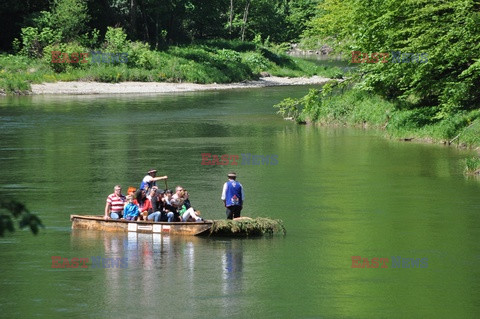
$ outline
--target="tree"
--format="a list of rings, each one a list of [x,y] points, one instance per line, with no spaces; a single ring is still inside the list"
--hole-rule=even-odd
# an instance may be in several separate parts
[[[245,39],[245,32],[247,24],[248,18],[248,16],[250,4],[251,1],[249,0],[247,0],[246,3],[244,10],[243,17],[243,22],[241,32],[241,40],[244,41]]]
[[[21,53],[33,57],[41,57],[43,54],[43,48],[51,44],[62,42],[67,42],[79,39],[81,34],[88,29],[87,23],[89,19],[87,11],[86,0],[55,0],[50,11],[42,11],[32,15],[32,26],[25,27],[21,29],[21,40],[22,46]]]
[[[365,90],[376,93],[388,99],[393,99],[408,107],[435,107],[434,116],[438,121],[452,112],[479,107],[480,99],[480,26],[480,6],[476,0],[421,0],[417,1],[387,0],[356,1],[325,0],[320,6],[316,17],[310,24],[311,28],[307,34],[319,34],[324,37],[330,36],[345,51],[358,51],[370,55],[376,52],[389,54],[388,63],[364,63],[360,64],[363,81],[361,85]],[[424,58],[421,64],[416,58],[420,55]],[[394,54],[400,54],[401,58],[393,59]]]
[[[44,227],[40,219],[36,215],[29,212],[25,205],[17,201],[13,200],[6,201],[4,200],[0,200],[0,211],[5,211],[9,214],[0,214],[0,237],[3,237],[6,230],[7,230],[13,233],[15,229],[12,217],[19,220],[19,227],[22,229],[28,226],[31,230],[33,234],[37,234],[39,230],[39,227]]]
[[[77,38],[78,36],[87,31],[88,27],[87,23],[90,19],[86,0],[55,0],[52,10],[52,23],[51,28],[58,28],[61,32],[65,41],[71,41]]]
[[[22,27],[28,22],[32,14],[49,8],[49,1],[47,0],[26,1],[10,0],[2,0],[0,3],[0,50],[10,50],[12,42],[20,33]]]

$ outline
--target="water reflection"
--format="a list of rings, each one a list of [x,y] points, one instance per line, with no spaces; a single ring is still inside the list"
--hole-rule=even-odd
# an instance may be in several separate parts
[[[120,300],[139,300],[142,305],[156,305],[161,300],[163,310],[178,315],[178,302],[188,302],[190,309],[202,306],[207,302],[224,315],[231,314],[241,303],[245,296],[244,273],[244,240],[169,236],[157,234],[121,233],[111,233],[96,231],[72,230],[71,239],[71,247],[84,257],[99,256],[106,258],[128,258],[128,267],[99,269],[89,267],[99,284],[103,283],[104,290],[102,294],[105,303],[115,305]]]
[[[243,240],[230,240],[225,242],[225,251],[222,257],[223,281],[223,286],[222,286],[224,295],[232,295],[237,293],[242,290],[243,264]],[[227,299],[227,301],[234,301],[231,299]]]

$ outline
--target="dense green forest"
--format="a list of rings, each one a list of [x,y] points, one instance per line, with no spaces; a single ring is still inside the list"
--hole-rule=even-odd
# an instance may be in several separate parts
[[[39,45],[49,44],[60,39],[64,41],[79,40],[84,46],[98,40],[94,34],[105,34],[108,27],[118,27],[124,29],[130,40],[149,43],[154,49],[169,44],[180,44],[202,39],[231,39],[252,40],[257,36],[264,38],[269,37],[272,42],[279,43],[298,39],[305,29],[306,22],[313,18],[318,0],[167,0],[163,1],[149,0],[106,0],[102,1],[86,0],[30,0],[24,1],[6,0],[0,3],[0,46],[1,51],[11,50],[14,39],[19,38],[23,28],[34,27],[39,35]]]

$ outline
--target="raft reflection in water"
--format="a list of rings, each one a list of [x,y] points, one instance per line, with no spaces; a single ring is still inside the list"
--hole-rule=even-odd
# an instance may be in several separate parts
[[[142,308],[142,313],[146,312],[153,315],[161,308],[162,313],[161,317],[190,317],[192,309],[200,311],[213,311],[219,316],[225,315],[236,309],[229,307],[242,302],[236,299],[243,291],[243,239],[220,239],[135,233],[112,233],[97,231],[73,229],[71,239],[72,249],[82,254],[102,255],[108,258],[128,258],[128,268],[93,269],[89,268],[82,270],[91,272],[96,285],[105,287],[104,292],[99,297],[105,305],[109,305],[121,312],[122,307],[127,308],[127,304],[118,306],[118,300],[140,300],[142,305],[146,305],[147,309]],[[182,307],[183,302],[188,302],[188,307]]]

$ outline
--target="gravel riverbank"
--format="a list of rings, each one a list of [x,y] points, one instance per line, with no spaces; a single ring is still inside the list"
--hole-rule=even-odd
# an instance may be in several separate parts
[[[238,89],[243,88],[256,88],[274,86],[301,85],[308,85],[323,84],[331,79],[315,76],[307,78],[306,77],[292,78],[271,76],[269,77],[263,77],[255,81],[247,81],[238,83],[218,84],[172,83],[160,82],[128,82],[114,83],[82,82],[77,81],[69,82],[60,82],[37,84],[31,84],[31,94],[69,94],[74,95],[97,94],[114,94],[149,93],[164,93],[185,92],[211,90]]]

